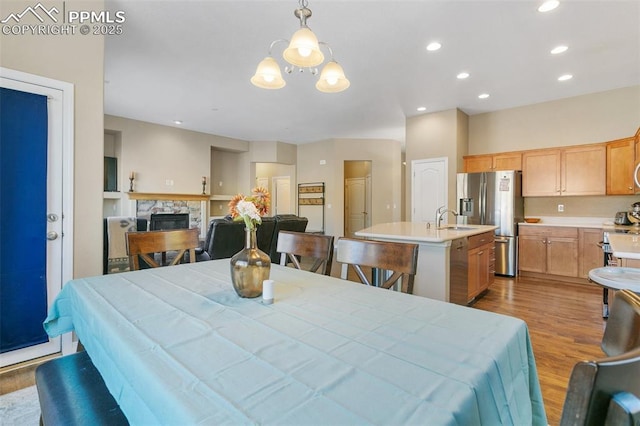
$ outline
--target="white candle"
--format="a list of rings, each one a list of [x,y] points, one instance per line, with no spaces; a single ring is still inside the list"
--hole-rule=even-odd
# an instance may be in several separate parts
[[[131,171],[129,177],[129,179],[133,180],[134,178],[134,173],[135,172]]]
[[[264,304],[272,304],[274,299],[274,281],[272,280],[264,280],[263,283],[263,290],[262,295]]]

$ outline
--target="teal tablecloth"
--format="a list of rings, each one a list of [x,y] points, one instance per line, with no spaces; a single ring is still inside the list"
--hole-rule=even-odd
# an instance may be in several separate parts
[[[228,259],[207,262],[74,280],[66,284],[49,312],[44,328],[52,336],[75,330],[131,424],[213,425],[226,424],[353,425],[358,424],[415,425],[547,425],[527,324],[518,319],[272,265],[271,278],[275,280],[275,304],[263,305],[260,299],[240,299],[231,288]]]

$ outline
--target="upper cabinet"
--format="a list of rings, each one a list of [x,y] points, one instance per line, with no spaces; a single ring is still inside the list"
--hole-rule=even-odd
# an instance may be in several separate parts
[[[465,156],[464,159],[464,172],[468,173],[493,171],[502,170],[522,170],[522,153],[518,152],[508,152],[510,153],[505,153],[481,155]]]
[[[606,159],[607,163],[606,192],[607,195],[631,195],[635,193],[633,177],[635,153],[636,138],[632,137],[610,142],[606,144]]]
[[[560,195],[560,174],[561,150],[536,150],[523,153],[523,177],[522,188],[523,196],[555,196]]]
[[[573,196],[606,195],[606,144],[590,144],[592,145],[569,147],[558,149],[550,149],[527,151],[522,154],[523,185],[523,196]]]

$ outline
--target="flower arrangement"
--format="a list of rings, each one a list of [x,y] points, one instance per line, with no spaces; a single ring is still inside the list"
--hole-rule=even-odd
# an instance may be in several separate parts
[[[256,229],[256,226],[262,222],[261,217],[267,214],[270,204],[270,195],[267,189],[263,187],[257,187],[252,190],[252,195],[246,197],[242,194],[236,194],[228,204],[229,208],[229,213],[234,221],[245,221],[245,228],[252,231]]]

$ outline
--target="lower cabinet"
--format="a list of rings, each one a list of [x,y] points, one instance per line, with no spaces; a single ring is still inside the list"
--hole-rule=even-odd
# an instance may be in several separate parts
[[[622,267],[640,268],[640,260],[638,259],[618,258],[618,265]]]
[[[602,245],[603,237],[603,230],[595,228],[579,228],[579,277],[584,278],[588,278],[588,274],[590,270],[604,266],[604,257]]]
[[[581,278],[588,278],[588,274],[591,269],[602,267],[604,262],[604,257],[601,245],[603,238],[603,230],[598,228],[584,228],[557,226],[527,225],[519,225],[519,272],[553,275],[558,278],[565,277],[572,278],[575,283]]]
[[[486,233],[475,235],[468,238],[468,288],[467,299],[470,301],[489,288],[494,281],[495,273],[495,253],[494,232],[486,232]]]
[[[519,226],[519,271],[571,277],[578,277],[578,228],[566,227],[524,226]]]

